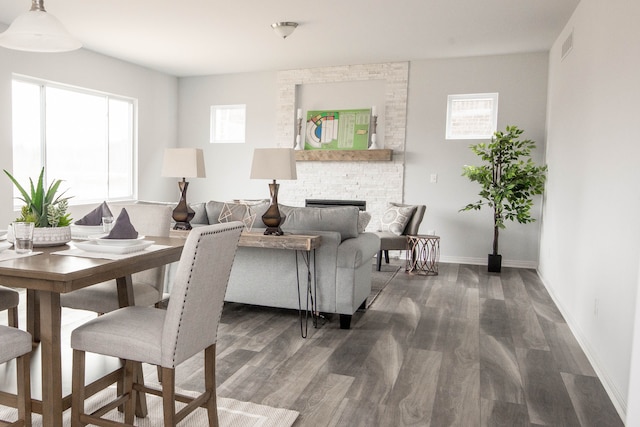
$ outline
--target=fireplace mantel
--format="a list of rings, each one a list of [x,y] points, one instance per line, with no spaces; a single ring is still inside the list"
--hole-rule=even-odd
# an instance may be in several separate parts
[[[373,150],[295,150],[296,161],[344,161],[348,162],[363,161],[391,161],[392,159],[393,149],[375,149]]]

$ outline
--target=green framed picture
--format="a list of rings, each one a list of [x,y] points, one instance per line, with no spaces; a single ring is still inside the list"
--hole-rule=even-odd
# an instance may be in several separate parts
[[[365,109],[337,110],[326,110],[308,111],[307,116],[305,130],[305,150],[364,150],[368,149],[369,137],[369,130],[371,114],[371,108]]]

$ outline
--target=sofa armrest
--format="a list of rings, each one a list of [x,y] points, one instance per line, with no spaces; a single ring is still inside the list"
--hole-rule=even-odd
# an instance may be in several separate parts
[[[380,239],[375,233],[361,233],[357,237],[345,240],[338,246],[338,267],[356,268],[360,266],[365,262],[369,262],[379,250],[380,246]]]

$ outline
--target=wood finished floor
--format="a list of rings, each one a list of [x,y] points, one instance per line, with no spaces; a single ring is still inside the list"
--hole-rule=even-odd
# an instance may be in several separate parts
[[[428,277],[408,275],[401,270],[378,297],[369,309],[354,316],[351,330],[340,330],[337,315],[316,329],[309,329],[309,339],[301,339],[297,312],[226,303],[219,330],[217,365],[218,396],[298,410],[300,415],[294,426],[568,426],[619,426],[623,425],[604,389],[561,315],[533,270],[505,268],[500,275],[486,273],[486,267],[440,263],[440,275]],[[196,356],[177,368],[177,385],[185,389],[203,390],[202,357]],[[155,381],[156,370],[145,366],[145,377]],[[65,309],[63,319],[72,320]]]

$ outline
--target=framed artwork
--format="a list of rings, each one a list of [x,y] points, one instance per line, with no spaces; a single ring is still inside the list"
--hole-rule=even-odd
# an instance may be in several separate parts
[[[305,130],[305,150],[367,150],[369,141],[369,131],[371,115],[371,108],[365,109],[337,110],[326,110],[308,111],[307,116]]]

